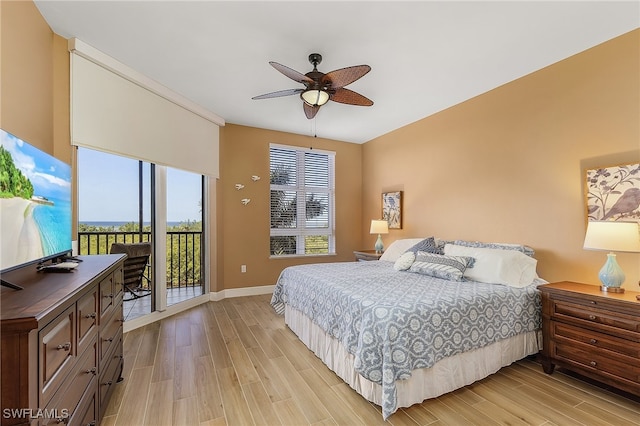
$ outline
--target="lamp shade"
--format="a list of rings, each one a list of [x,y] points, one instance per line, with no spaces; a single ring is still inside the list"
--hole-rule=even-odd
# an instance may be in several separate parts
[[[302,99],[308,104],[312,106],[321,106],[328,102],[329,98],[329,94],[325,91],[321,90],[316,90],[313,89],[304,91],[301,95]]]
[[[613,251],[618,252],[640,252],[640,226],[638,222],[593,221],[589,221],[588,224],[583,247],[584,249]]]
[[[385,220],[371,220],[370,234],[387,234],[388,232],[388,222]]]

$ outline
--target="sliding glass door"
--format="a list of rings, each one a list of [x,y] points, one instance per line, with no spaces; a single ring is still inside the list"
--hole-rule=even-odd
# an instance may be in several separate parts
[[[113,243],[133,243],[151,241],[154,248],[140,291],[126,292],[124,298],[125,320],[129,320],[203,294],[204,289],[203,246],[203,199],[204,176],[196,174],[84,148],[78,148],[77,164],[78,172],[78,254],[107,254]]]

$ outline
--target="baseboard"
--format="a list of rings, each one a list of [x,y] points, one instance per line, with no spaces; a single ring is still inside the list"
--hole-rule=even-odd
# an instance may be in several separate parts
[[[210,292],[210,301],[217,301],[222,300],[226,298],[230,298],[248,296],[268,294],[274,293],[275,285],[268,285],[266,286],[259,286],[242,288],[230,289],[226,289],[219,292]]]
[[[165,311],[155,311],[149,314],[130,320],[124,322],[123,329],[124,333],[147,325],[171,316],[194,307],[210,301],[218,301],[229,298],[268,294],[272,294],[276,285],[261,286],[244,288],[230,289],[226,289],[219,292],[214,292],[189,299],[174,305],[168,306]]]

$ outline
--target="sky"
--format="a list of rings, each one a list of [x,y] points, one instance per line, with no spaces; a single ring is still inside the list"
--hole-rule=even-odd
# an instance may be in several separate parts
[[[138,160],[126,158],[79,147],[78,162],[79,222],[101,222],[108,221],[129,222],[138,221]],[[201,197],[201,175],[168,167],[167,174],[167,222],[201,221],[200,203]],[[143,171],[144,189],[144,222],[150,221],[149,195],[150,183],[150,165],[145,162]]]

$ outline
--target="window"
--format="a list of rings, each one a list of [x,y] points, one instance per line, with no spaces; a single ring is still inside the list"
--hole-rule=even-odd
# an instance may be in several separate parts
[[[270,256],[335,254],[334,221],[334,173],[335,153],[331,152],[295,148],[271,144],[270,149]]]

